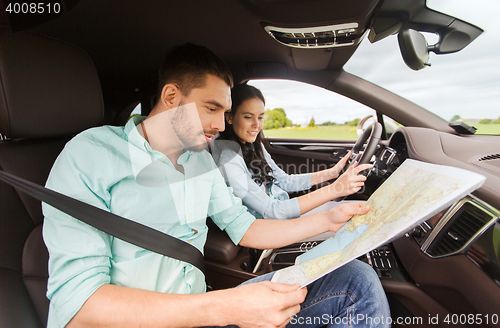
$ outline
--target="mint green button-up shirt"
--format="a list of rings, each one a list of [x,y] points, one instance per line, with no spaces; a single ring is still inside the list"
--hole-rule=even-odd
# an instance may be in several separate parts
[[[69,142],[54,164],[47,182],[47,187],[95,206],[169,234],[190,243],[202,251],[207,237],[206,216],[210,216],[219,227],[227,232],[234,243],[238,243],[255,219],[226,185],[210,154],[206,151],[198,152],[187,151],[179,157],[178,164],[183,166],[184,174],[177,171],[167,157],[159,152],[153,151],[148,143],[138,132],[136,126],[145,118],[135,117],[124,127],[105,126],[87,130],[78,135]],[[45,219],[43,229],[44,240],[49,251],[49,276],[47,296],[50,301],[48,327],[64,327],[78,311],[87,299],[103,284],[111,284],[167,293],[200,293],[205,291],[205,282],[203,273],[190,264],[149,251],[115,238],[73,218],[44,203],[43,208]]]

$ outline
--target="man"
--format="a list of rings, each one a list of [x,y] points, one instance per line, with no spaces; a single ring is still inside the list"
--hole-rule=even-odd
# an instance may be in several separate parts
[[[366,213],[368,209],[360,204],[343,206],[327,212],[292,220],[255,220],[232,194],[205,148],[212,137],[224,128],[224,113],[230,109],[231,73],[222,61],[206,48],[189,44],[174,49],[166,58],[160,72],[158,100],[149,117],[130,120],[125,127],[101,127],[84,131],[69,142],[56,161],[47,182],[47,187],[162,231],[187,242],[202,250],[208,233],[205,221],[208,213],[218,226],[226,231],[234,242],[244,246],[264,249],[281,247],[327,231],[336,231],[354,214]],[[324,319],[318,325],[324,325],[327,318],[341,317],[350,318],[357,314],[387,319],[389,315],[387,301],[377,277],[371,268],[359,262],[352,262],[310,285],[307,290],[296,285],[275,284],[269,281],[250,283],[236,288],[205,293],[204,273],[190,264],[154,253],[119,240],[43,204],[44,216],[44,239],[50,253],[48,293],[50,303],[48,327],[144,326],[149,327],[180,326],[187,327],[237,325],[241,327],[282,326],[288,323],[301,325],[306,317]],[[259,280],[270,280],[269,275]]]

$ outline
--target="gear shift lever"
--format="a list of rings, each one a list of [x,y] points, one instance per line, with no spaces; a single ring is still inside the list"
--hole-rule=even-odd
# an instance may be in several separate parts
[[[262,262],[264,258],[268,257],[271,253],[272,253],[273,249],[265,249],[261,254],[252,272],[252,273],[256,273]]]

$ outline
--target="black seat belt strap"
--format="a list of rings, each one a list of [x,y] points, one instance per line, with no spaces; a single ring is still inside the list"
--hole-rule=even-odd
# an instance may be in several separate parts
[[[46,203],[71,216],[91,226],[108,234],[130,243],[157,253],[189,263],[195,266],[204,273],[204,259],[202,254],[197,248],[190,244],[162,232],[88,204],[13,175],[0,170],[0,179],[12,186],[41,201]]]

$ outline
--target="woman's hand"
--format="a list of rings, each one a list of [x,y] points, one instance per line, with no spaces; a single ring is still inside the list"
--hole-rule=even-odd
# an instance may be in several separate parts
[[[330,180],[331,179],[337,178],[340,174],[340,173],[349,159],[351,155],[351,151],[349,151],[335,166],[329,169],[328,170],[330,176]]]
[[[331,209],[326,212],[329,221],[329,225],[328,229],[331,231],[336,232],[354,215],[359,215],[366,214],[371,208],[364,203],[345,203],[347,204],[342,204],[336,207]]]
[[[347,171],[342,174],[330,187],[334,194],[335,195],[332,199],[349,195],[353,194],[359,191],[363,186],[367,178],[363,175],[357,175],[362,171],[363,171],[372,167],[372,164],[363,164],[358,166],[356,161],[354,164],[349,167]]]
[[[336,165],[330,168],[321,171],[313,172],[311,176],[311,185],[315,185],[320,183],[334,179],[339,177],[340,173],[350,158],[351,154],[350,150],[342,159],[338,161]],[[345,172],[349,171],[350,167],[349,169]]]

